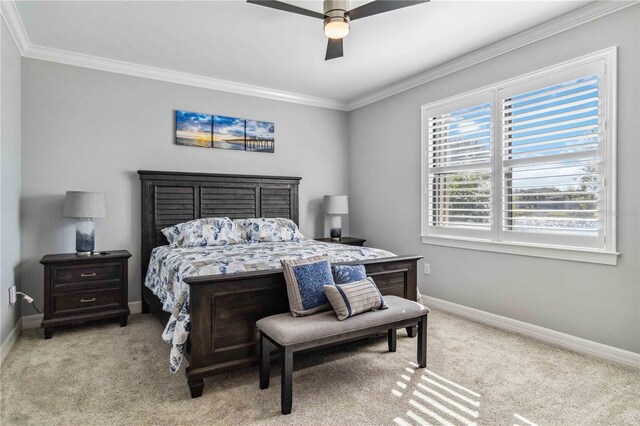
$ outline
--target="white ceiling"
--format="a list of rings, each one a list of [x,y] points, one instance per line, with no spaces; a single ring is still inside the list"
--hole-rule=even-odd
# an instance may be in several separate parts
[[[206,2],[164,1],[91,1],[17,2],[17,9],[31,44],[126,62],[346,102],[351,102],[377,90],[586,5],[589,1],[464,1],[438,0],[356,21],[351,24],[351,32],[345,40],[345,57],[324,62],[326,41],[320,20],[257,6],[239,0]],[[318,11],[322,10],[322,1],[290,1],[297,5]],[[351,8],[367,2],[352,2]]]

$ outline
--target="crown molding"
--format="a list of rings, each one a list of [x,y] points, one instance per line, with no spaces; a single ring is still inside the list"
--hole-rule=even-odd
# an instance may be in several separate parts
[[[32,44],[23,55],[24,57],[109,72],[184,85],[245,95],[312,106],[346,111],[347,107],[345,102],[331,99],[312,96],[225,80],[138,64],[110,59],[42,46]]]
[[[0,13],[8,28],[22,56],[26,52],[30,45],[30,41],[25,28],[19,14],[14,1],[12,0],[2,0],[0,6]]]
[[[597,1],[574,11],[438,66],[412,77],[385,87],[358,99],[348,102],[263,87],[160,68],[89,55],[32,44],[21,19],[14,0],[2,0],[0,12],[8,27],[21,53],[24,57],[137,77],[226,92],[343,111],[351,111],[485,61],[495,57],[634,5],[638,5],[638,0],[604,1]]]
[[[311,106],[346,111],[348,106],[343,101],[313,96],[252,85],[160,68],[111,59],[37,45],[31,43],[18,11],[14,0],[1,0],[0,13],[13,37],[20,52],[23,57],[41,60],[143,78],[202,88],[306,105]]]
[[[393,84],[353,101],[348,103],[348,110],[351,111],[448,75],[541,40],[632,6],[640,4],[637,0],[624,0],[622,1],[597,1],[549,21],[462,56],[409,78]]]

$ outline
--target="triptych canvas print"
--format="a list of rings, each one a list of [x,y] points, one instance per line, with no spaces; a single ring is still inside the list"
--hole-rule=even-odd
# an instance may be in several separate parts
[[[176,110],[176,144],[197,147],[213,148],[260,152],[274,152],[274,123],[247,119]]]

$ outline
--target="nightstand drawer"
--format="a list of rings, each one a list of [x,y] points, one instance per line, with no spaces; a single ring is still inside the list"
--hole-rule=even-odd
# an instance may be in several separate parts
[[[88,265],[54,266],[52,269],[52,279],[54,287],[61,285],[73,283],[85,283],[95,281],[99,281],[118,280],[122,278],[122,264],[119,262],[104,263]]]
[[[73,311],[78,313],[89,310],[102,309],[121,306],[122,300],[122,295],[118,288],[109,290],[103,290],[75,293],[62,294],[54,296],[53,305],[53,311],[54,315],[71,313]]]

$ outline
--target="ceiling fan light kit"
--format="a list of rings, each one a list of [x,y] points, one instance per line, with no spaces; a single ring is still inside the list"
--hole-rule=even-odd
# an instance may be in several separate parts
[[[406,7],[428,2],[430,0],[382,0],[372,1],[349,11],[348,6],[348,0],[324,0],[324,14],[296,6],[282,1],[272,0],[247,0],[247,2],[283,11],[294,13],[305,16],[322,19],[324,22],[324,32],[328,39],[325,61],[341,57],[343,56],[343,38],[349,34],[351,21],[387,12]]]
[[[324,25],[324,31],[326,36],[331,39],[341,39],[347,36],[349,32],[349,22],[348,18],[326,18]]]
[[[324,2],[324,31],[326,36],[331,39],[342,39],[348,35],[350,27],[350,20],[347,14],[348,0],[328,0]]]

